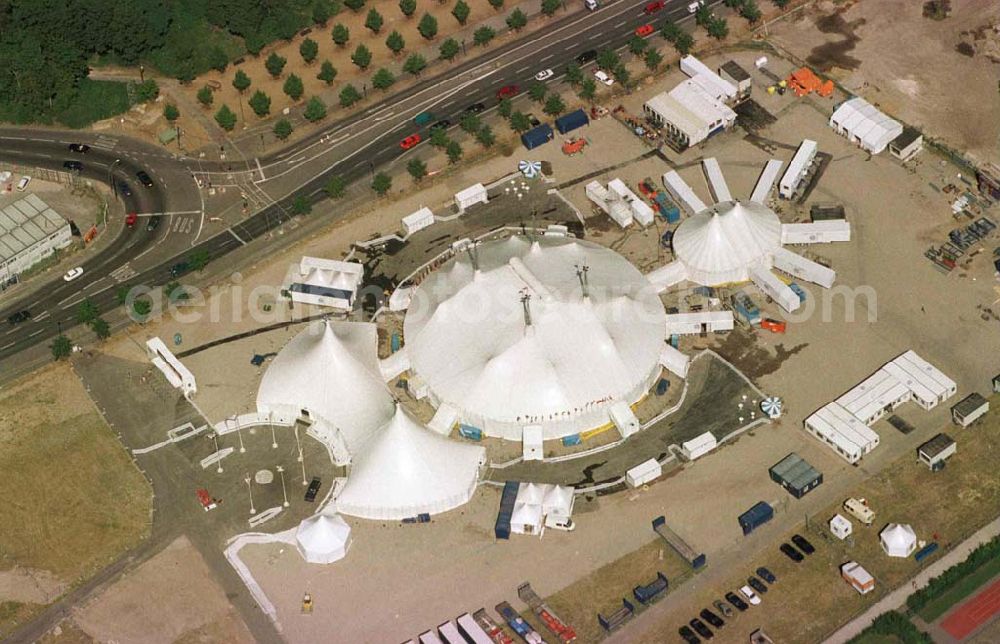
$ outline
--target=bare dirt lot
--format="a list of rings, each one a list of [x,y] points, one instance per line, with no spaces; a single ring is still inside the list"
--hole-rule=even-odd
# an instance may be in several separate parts
[[[1000,162],[1000,103],[997,98],[1000,64],[989,57],[994,51],[991,25],[1000,23],[1000,3],[981,0],[953,0],[951,17],[938,21],[922,17],[921,3],[913,0],[865,0],[841,3],[823,0],[790,20],[774,25],[770,38],[778,45],[841,83],[846,89],[866,98],[889,113],[979,161]],[[970,57],[955,50],[961,42],[978,43],[979,51]]]
[[[138,543],[148,532],[150,489],[98,412],[68,365],[53,365],[7,387],[0,399],[0,489],[4,490],[5,501],[0,507],[0,570],[0,601],[5,601],[0,635],[29,613],[20,604],[30,604],[36,608],[48,603],[69,586],[95,573],[126,549]]]

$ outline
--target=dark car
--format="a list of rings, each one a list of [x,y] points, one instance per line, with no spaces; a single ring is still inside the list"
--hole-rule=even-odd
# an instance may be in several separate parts
[[[769,584],[773,585],[776,581],[776,577],[768,568],[764,567],[760,567],[756,569],[757,576],[758,576]]]
[[[682,626],[678,631],[679,634],[684,640],[688,644],[700,644],[700,640],[688,626]]]
[[[179,262],[171,267],[170,272],[171,277],[178,277],[186,273],[190,270],[190,265],[186,262]]]
[[[152,188],[154,185],[152,178],[144,171],[140,171],[136,173],[136,177],[142,185],[148,188]]]
[[[735,593],[733,592],[729,592],[724,595],[726,600],[741,612],[748,610],[749,606],[746,602]]]
[[[714,635],[710,629],[699,619],[695,618],[688,623],[695,632],[704,639],[712,639]]]
[[[116,180],[116,186],[119,194],[123,197],[128,197],[132,196],[132,191],[129,185],[125,182],[120,180]]]
[[[796,563],[804,561],[803,555],[797,550],[793,547],[787,543],[783,543],[780,547],[781,552],[785,554],[789,558]]]
[[[532,127],[536,127],[540,125],[541,123],[532,113],[528,113],[526,116],[528,119]]]
[[[449,128],[453,123],[448,119],[441,119],[429,127],[430,131],[439,130],[443,130]]]
[[[156,230],[159,226],[161,222],[161,216],[158,215],[150,217],[146,226],[146,231],[152,232]]]
[[[768,590],[767,586],[759,579],[754,576],[750,576],[747,581],[748,585],[756,591],[761,594],[766,594]]]
[[[576,61],[579,65],[583,65],[596,60],[597,56],[597,50],[588,50],[583,52],[576,57]]]
[[[707,608],[701,611],[699,615],[701,619],[708,623],[714,628],[718,629],[724,626],[724,620]]]
[[[322,484],[320,477],[313,477],[308,487],[304,498],[306,502],[314,502]]]
[[[465,108],[466,113],[478,114],[483,112],[486,108],[485,104],[478,102]]]
[[[26,321],[30,319],[33,315],[27,310],[22,310],[13,314],[8,317],[8,321],[11,325],[15,325]]]
[[[88,145],[79,143],[73,143],[68,146],[68,149],[72,152],[82,154],[89,152],[90,148]]]
[[[815,551],[815,547],[806,539],[798,534],[794,534],[791,539],[792,541],[801,551],[807,555],[812,555]]]
[[[83,164],[78,161],[66,160],[68,161],[64,161],[63,166],[67,170],[79,172],[83,170]]]

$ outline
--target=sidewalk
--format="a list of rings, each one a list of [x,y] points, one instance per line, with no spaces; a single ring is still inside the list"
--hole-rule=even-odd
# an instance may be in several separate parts
[[[951,551],[923,570],[907,585],[903,585],[881,599],[864,613],[841,628],[825,641],[825,644],[842,644],[854,637],[870,625],[876,617],[888,611],[905,606],[906,599],[918,589],[925,587],[931,578],[938,576],[947,569],[965,560],[974,549],[1000,534],[1000,516],[958,545]]]

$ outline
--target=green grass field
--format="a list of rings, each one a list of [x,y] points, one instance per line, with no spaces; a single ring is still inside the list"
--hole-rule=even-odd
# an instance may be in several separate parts
[[[930,623],[942,616],[956,604],[974,593],[985,583],[1000,573],[1000,558],[995,558],[960,580],[941,596],[930,602],[917,613],[925,622]]]
[[[55,115],[55,119],[62,124],[72,128],[84,128],[94,122],[124,113],[130,107],[125,83],[113,81],[96,81],[88,79],[83,79],[80,84],[77,97],[72,101],[70,106]]]

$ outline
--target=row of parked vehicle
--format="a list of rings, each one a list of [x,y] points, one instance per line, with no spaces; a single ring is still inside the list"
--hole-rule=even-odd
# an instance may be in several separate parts
[[[768,568],[761,566],[756,569],[756,575],[751,575],[744,586],[740,587],[737,592],[729,591],[724,596],[725,601],[717,599],[713,604],[714,611],[709,608],[704,609],[686,625],[681,627],[678,632],[684,642],[688,644],[698,644],[703,640],[708,640],[714,637],[711,627],[719,631],[725,624],[725,620],[733,617],[738,612],[742,612],[762,603],[761,595],[768,593],[769,585],[776,584],[777,578]],[[790,538],[795,547],[788,543],[781,544],[780,551],[796,563],[802,562],[806,556],[815,553],[815,547],[801,535],[795,534]]]

